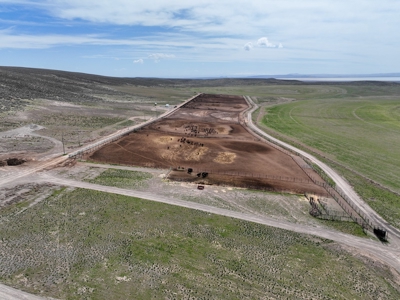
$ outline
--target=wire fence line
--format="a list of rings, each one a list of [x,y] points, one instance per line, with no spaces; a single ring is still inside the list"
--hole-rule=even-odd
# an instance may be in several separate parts
[[[348,197],[341,189],[328,183],[324,182],[322,183],[316,180],[313,176],[309,176],[311,180],[313,180],[315,184],[323,187],[329,194],[339,205],[350,217],[352,220],[360,225],[364,228],[372,231],[373,229],[377,227]],[[320,170],[312,168],[317,174],[322,172]]]
[[[193,173],[199,173],[206,172],[210,174],[222,175],[235,176],[239,176],[252,178],[256,178],[273,180],[289,182],[302,183],[313,184],[313,181],[309,179],[305,179],[293,177],[274,175],[264,174],[252,172],[238,171],[229,171],[214,169],[209,169],[201,168],[203,169],[195,168],[191,168]],[[178,171],[184,171],[186,170],[176,168],[173,170]]]
[[[128,135],[132,132],[142,129],[142,128],[162,119],[170,115],[180,108],[201,95],[203,95],[200,93],[179,104],[176,108],[166,112],[158,118],[152,119],[140,124],[122,130],[118,133],[116,133],[97,142],[86,146],[79,149],[69,154],[68,158],[73,158],[73,159],[81,157],[85,154],[95,151],[107,144],[111,143],[119,139],[124,136]]]
[[[359,224],[364,228],[372,230],[381,230],[386,233],[386,230],[382,229],[378,225],[368,218],[368,216],[357,207],[353,201],[339,187],[325,183],[321,186],[324,187],[327,191],[347,213],[349,213],[353,220]],[[278,149],[284,149],[282,150],[293,158],[296,156],[307,159],[299,153],[276,142],[277,141],[272,140],[267,137],[263,136],[271,145],[276,145]],[[334,181],[325,174],[322,174],[322,170],[318,170],[312,166],[310,167],[322,178],[327,177],[334,182]],[[255,107],[253,102],[245,97],[246,101],[252,106]],[[319,183],[306,172],[309,176],[311,180],[313,180],[315,184],[319,185]],[[300,168],[302,166],[299,164]]]
[[[259,185],[253,184],[255,185],[249,184],[245,184],[237,182],[224,182],[222,181],[218,184],[223,186],[225,185],[231,187],[245,188],[248,189],[259,190],[275,192],[282,193],[291,193],[295,192],[292,189],[290,190],[282,188],[274,187],[266,185]],[[179,182],[188,182],[188,178],[180,178],[174,177],[173,180]],[[205,183],[201,182],[193,182],[200,185],[205,184]]]
[[[327,204],[322,201],[321,201],[320,197],[313,194],[306,193],[305,195],[308,200],[309,200],[311,207],[309,213],[313,216],[317,218],[328,220],[343,221],[349,221],[353,222],[354,221],[349,214],[344,211],[340,211],[334,210],[329,208]]]
[[[353,220],[362,226],[363,228],[372,230],[376,234],[378,231],[378,235],[384,235],[384,239],[388,238],[386,230],[377,225],[376,223],[369,219],[367,215],[353,202],[353,200],[348,197],[345,192],[338,187],[328,184],[328,187],[323,186],[327,191],[338,203],[347,213],[349,213]],[[307,159],[299,153],[276,142],[277,141],[272,140],[267,137],[263,136],[271,145],[277,145],[277,149],[282,151],[289,155],[294,159],[296,156]],[[323,174],[311,166],[315,172],[316,171],[324,180],[324,175],[330,181],[335,182],[325,174]],[[247,102],[255,109],[256,107],[253,102],[248,96],[244,96]],[[316,179],[310,178],[314,181]],[[249,110],[250,113],[253,110]],[[252,117],[248,115],[248,118]],[[351,208],[349,210],[348,206]],[[253,131],[254,132],[257,134],[257,132]],[[318,184],[317,182],[314,183]]]

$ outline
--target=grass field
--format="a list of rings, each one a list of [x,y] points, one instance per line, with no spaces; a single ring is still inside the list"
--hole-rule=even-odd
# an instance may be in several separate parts
[[[331,159],[336,160],[385,185],[400,190],[400,151],[396,151],[400,146],[400,97],[399,99],[381,100],[377,99],[359,100],[340,99],[330,100],[311,100],[295,102],[287,105],[277,106],[268,109],[263,121],[266,126],[290,136],[295,137],[305,144],[322,151],[328,155]]]
[[[197,211],[122,196],[79,189],[75,190],[62,189],[22,214],[15,214],[20,207],[11,206],[1,211],[0,228],[1,235],[0,250],[0,280],[5,283],[30,292],[58,298],[73,299],[194,299],[263,299],[267,298],[310,299],[396,299],[400,297],[399,288],[391,272],[384,266],[365,258],[353,256],[341,249],[337,244],[327,240]]]
[[[269,102],[273,102],[280,99],[285,98],[296,100],[306,100],[337,99],[351,98],[370,97],[400,97],[400,86],[395,84],[394,85],[369,82],[365,83],[321,84],[307,84],[303,83],[293,84],[289,82],[278,84],[267,84],[262,85],[258,84],[254,85],[250,84],[244,85],[226,85],[217,87],[204,85],[204,86],[193,88],[186,88],[196,94],[199,92],[206,93],[240,95],[246,95],[254,97],[257,103]]]
[[[134,171],[123,170],[115,169],[107,169],[95,178],[94,179],[86,180],[91,183],[99,184],[108,186],[112,186],[120,188],[137,189],[148,186],[147,180],[152,178],[151,174],[146,172]]]
[[[380,215],[391,224],[400,229],[400,199],[399,195],[385,189],[372,183],[361,176],[339,165],[326,161],[326,163],[331,164],[338,172],[350,182],[355,190],[368,204],[371,207]]]
[[[316,98],[325,98],[340,97],[346,93],[346,90],[340,87],[333,86],[293,85],[244,85],[242,86],[230,86],[212,87],[192,88],[193,91],[200,91],[206,93],[241,95],[247,95],[252,96],[255,101],[259,103],[269,103],[284,102],[289,99],[298,100],[302,100]]]
[[[400,197],[373,184],[359,175],[361,174],[395,191],[400,192],[400,154],[398,150],[400,146],[400,89],[397,85],[384,87],[372,84],[363,86],[342,85],[343,93],[319,93],[312,94],[300,88],[307,97],[293,96],[297,101],[281,105],[269,105],[261,108],[260,113],[265,114],[259,126],[274,135],[307,151],[311,151],[323,158],[335,168],[340,170],[365,200],[385,218],[396,226],[400,226]],[[342,168],[333,162],[339,163],[348,169]],[[349,169],[357,172],[352,173]]]

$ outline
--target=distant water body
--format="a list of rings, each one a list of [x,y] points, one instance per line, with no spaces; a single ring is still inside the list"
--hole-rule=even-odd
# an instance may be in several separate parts
[[[308,82],[341,82],[360,81],[375,81],[396,82],[400,82],[400,77],[362,77],[358,78],[354,77],[355,78],[278,78],[276,79],[285,80],[296,80]]]

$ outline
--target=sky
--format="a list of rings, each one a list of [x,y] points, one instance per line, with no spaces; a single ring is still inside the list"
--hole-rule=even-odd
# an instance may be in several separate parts
[[[287,74],[363,74],[400,72],[400,0],[196,0],[147,0],[0,0],[0,65],[53,69],[121,77],[156,77],[179,78],[214,77],[242,77],[260,75]]]

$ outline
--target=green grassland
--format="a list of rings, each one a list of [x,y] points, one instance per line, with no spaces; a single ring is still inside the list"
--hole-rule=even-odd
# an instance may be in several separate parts
[[[107,169],[95,178],[94,179],[84,180],[93,183],[102,185],[111,186],[120,188],[137,189],[148,186],[147,180],[152,178],[152,175],[150,173],[137,171],[132,171],[116,169]]]
[[[232,86],[210,87],[206,86],[192,90],[206,93],[240,95],[248,95],[254,98],[255,102],[262,103],[267,102],[274,103],[285,98],[288,99],[303,100],[313,98],[323,98],[340,97],[346,94],[346,90],[342,87],[330,86],[306,85],[300,85],[280,84],[278,85],[270,84],[264,85],[252,85]]]
[[[356,98],[376,96],[385,98],[391,96],[395,97],[400,96],[400,85],[396,84],[376,83],[370,82],[331,84],[333,83],[314,84],[297,82],[294,84],[291,82],[280,81],[279,84],[265,82],[264,84],[247,82],[247,84],[241,84],[214,86],[209,86],[205,85],[194,88],[194,87],[187,88],[195,93],[197,92],[219,94],[246,95],[254,97],[257,103],[273,102],[281,98],[290,98],[294,100],[310,100]]]
[[[277,131],[296,138],[305,144],[317,149],[329,155],[331,159],[336,160],[383,184],[400,190],[400,151],[395,151],[400,148],[400,98],[387,100],[372,99],[364,100],[337,99],[325,100],[309,100],[296,102],[285,105],[269,108],[263,120],[265,125]]]
[[[63,189],[21,214],[14,214],[20,208],[12,206],[0,211],[0,280],[5,283],[33,293],[64,299],[262,299],[270,298],[303,299],[399,299],[400,289],[389,269],[364,257],[351,255],[331,241],[252,223],[193,210],[117,195],[79,189],[73,190]]]
[[[280,105],[269,104],[265,102],[258,102],[267,105],[258,112],[264,115],[259,125],[265,131],[316,155],[341,172],[350,182],[361,196],[379,213],[394,225],[400,226],[400,196],[371,183],[368,178],[394,191],[400,192],[400,130],[400,85],[391,85],[383,86],[373,83],[361,85],[341,85],[342,93],[336,93],[331,89],[321,90],[317,93],[312,93],[312,87],[297,87],[301,96],[292,95],[295,101]],[[283,94],[285,89],[293,90],[293,86],[280,87]],[[265,95],[273,95],[266,88]]]

